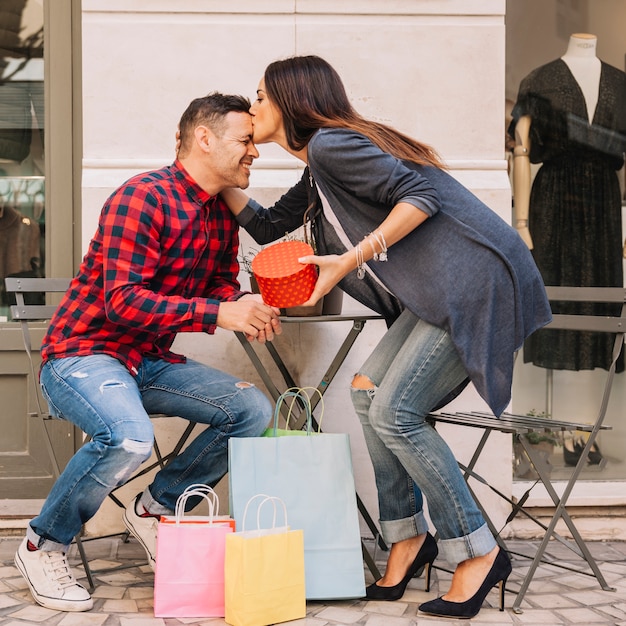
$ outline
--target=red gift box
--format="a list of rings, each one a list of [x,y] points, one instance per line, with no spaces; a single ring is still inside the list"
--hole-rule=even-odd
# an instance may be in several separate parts
[[[317,279],[317,270],[315,265],[298,263],[298,258],[314,254],[311,245],[301,241],[283,241],[264,248],[256,255],[251,264],[252,271],[258,283],[260,292],[265,303],[271,306],[282,308],[298,306],[308,300],[312,293]]]

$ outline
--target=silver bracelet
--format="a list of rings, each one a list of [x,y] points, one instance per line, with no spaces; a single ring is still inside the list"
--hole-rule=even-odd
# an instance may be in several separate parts
[[[362,249],[360,243],[355,246],[355,253],[357,266],[356,271],[357,269],[357,278],[361,280],[363,279],[365,275],[364,258]]]
[[[378,261],[379,259],[379,254],[376,250],[370,238],[368,237],[373,234],[371,233],[370,232],[366,238],[372,250],[373,256],[374,257],[372,257],[374,261]]]
[[[381,249],[381,252],[377,254],[375,260],[379,261],[384,262],[388,260],[388,249],[382,231],[377,232],[375,231],[371,233],[373,235]]]

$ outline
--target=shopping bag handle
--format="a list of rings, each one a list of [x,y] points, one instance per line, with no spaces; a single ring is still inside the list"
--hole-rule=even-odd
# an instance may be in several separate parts
[[[206,500],[208,504],[209,510],[210,523],[213,523],[213,519],[219,512],[219,498],[216,492],[210,486],[203,484],[192,484],[186,488],[182,494],[177,499],[175,510],[175,522],[178,525],[185,514],[185,506],[188,499],[193,496],[199,496]]]
[[[271,501],[273,505],[273,515],[271,528],[276,528],[276,516],[277,518],[276,505],[277,501],[281,503],[283,508],[284,522],[284,526],[288,525],[286,506],[283,500],[276,496],[270,496],[266,494],[257,494],[249,499],[246,504],[242,520],[242,531],[245,531],[245,524],[249,506],[255,499],[262,498],[264,499],[258,504],[257,511],[257,530],[260,529],[260,518],[261,510],[264,504]]]
[[[293,407],[298,398],[303,403],[306,416],[306,431],[307,435],[312,434],[312,415],[311,398],[308,393],[308,389],[319,395],[321,407],[322,407],[320,416],[318,420],[318,434],[321,430],[321,422],[324,411],[324,403],[322,394],[317,388],[311,387],[293,387],[288,389],[278,397],[274,413],[273,436],[277,436],[279,416],[282,404],[290,397],[293,399],[290,405],[286,420],[286,428],[289,429],[289,424],[293,411]]]

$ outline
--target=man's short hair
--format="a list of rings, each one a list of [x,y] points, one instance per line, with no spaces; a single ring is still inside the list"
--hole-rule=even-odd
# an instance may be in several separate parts
[[[205,96],[193,100],[182,115],[179,123],[180,141],[180,152],[183,156],[189,151],[191,139],[193,138],[195,128],[200,125],[204,125],[211,129],[217,136],[221,136],[224,129],[224,121],[227,114],[231,112],[240,112],[249,113],[251,104],[248,98],[238,95],[226,95],[215,91]]]

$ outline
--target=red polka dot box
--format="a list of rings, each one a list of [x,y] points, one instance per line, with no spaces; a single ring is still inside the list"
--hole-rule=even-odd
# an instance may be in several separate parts
[[[260,292],[266,304],[280,308],[284,308],[298,306],[308,300],[313,291],[317,278],[317,269],[315,265],[298,263],[298,258],[313,254],[313,250],[310,245],[302,241],[291,240],[275,243],[261,250],[252,261],[251,265],[252,271],[258,283]]]

